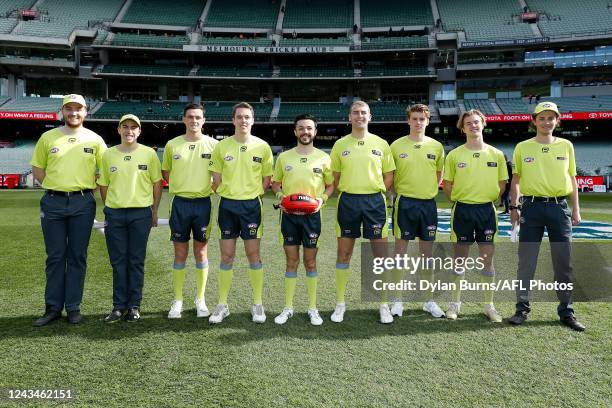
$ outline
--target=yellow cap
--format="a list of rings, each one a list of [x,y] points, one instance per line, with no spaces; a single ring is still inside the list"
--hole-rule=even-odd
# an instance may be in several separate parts
[[[122,116],[119,122],[119,125],[121,125],[124,121],[129,120],[131,120],[135,122],[138,126],[139,127],[141,127],[141,124],[139,119],[136,115],[132,114],[127,114]]]
[[[560,116],[560,113],[556,104],[552,102],[546,101],[545,102],[541,102],[537,104],[533,112],[533,117],[537,116],[540,113],[547,110],[553,112],[557,114],[557,116]]]
[[[76,103],[86,108],[87,106],[86,102],[83,96],[76,94],[68,94],[63,97],[62,107],[69,103]]]

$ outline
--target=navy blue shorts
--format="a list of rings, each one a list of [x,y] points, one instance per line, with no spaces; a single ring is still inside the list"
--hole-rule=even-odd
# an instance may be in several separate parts
[[[310,215],[295,215],[283,213],[281,211],[281,236],[283,245],[288,246],[296,246],[303,245],[304,248],[317,248],[321,230],[321,220],[320,211]]]
[[[453,242],[470,244],[474,242],[483,243],[492,243],[496,240],[498,222],[497,215],[494,203],[472,204],[457,202],[453,207],[451,214],[451,241]]]
[[[342,192],[338,200],[337,209],[337,222],[336,229],[337,237],[354,238],[359,238],[361,235],[361,227],[363,224],[363,237],[367,239],[377,239],[386,238],[388,234],[387,222],[386,201],[383,193],[363,194],[354,194]]]
[[[409,240],[413,240],[417,237],[423,241],[434,241],[436,236],[437,227],[438,223],[437,210],[435,199],[419,199],[402,196],[398,196],[395,201],[393,223],[394,233],[395,239]]]
[[[256,239],[261,238],[263,232],[262,217],[262,207],[261,200],[258,198],[247,200],[235,200],[221,197],[219,204],[218,223],[221,239],[234,239],[240,237],[244,240]]]
[[[210,197],[198,198],[193,199],[176,196],[172,200],[169,224],[171,235],[171,241],[178,242],[188,242],[193,234],[193,239],[200,242],[205,242],[210,238],[211,204]]]

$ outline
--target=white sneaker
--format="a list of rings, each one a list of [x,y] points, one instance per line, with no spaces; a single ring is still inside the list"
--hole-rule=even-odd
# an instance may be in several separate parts
[[[445,314],[435,301],[431,300],[423,304],[423,311],[430,313],[433,317],[440,318],[445,316]]]
[[[261,304],[257,304],[259,305],[253,305],[252,308],[251,312],[252,316],[252,321],[256,323],[263,323],[266,321],[266,317],[263,305]]]
[[[384,304],[379,307],[380,316],[380,322],[384,324],[388,324],[393,322],[393,317],[389,308],[388,304]]]
[[[210,314],[209,310],[206,305],[204,297],[203,299],[196,299],[195,301],[197,317],[206,317],[210,316]]]
[[[323,320],[319,314],[318,310],[316,309],[308,309],[308,315],[310,319],[310,323],[315,326],[319,326],[323,324]]]
[[[458,316],[460,310],[461,302],[449,302],[449,306],[447,311],[446,313],[446,317],[447,319],[456,320]]]
[[[338,323],[342,322],[344,318],[344,314],[346,310],[346,306],[345,303],[337,303],[334,311],[330,318],[332,322]]]
[[[181,300],[174,300],[170,309],[168,313],[168,318],[171,319],[178,319],[182,317],[181,315],[182,311],[183,301]]]
[[[501,316],[496,310],[493,304],[489,304],[485,304],[484,309],[484,313],[491,322],[499,323],[503,320]]]
[[[293,317],[293,309],[285,308],[284,308],[282,312],[277,316],[274,318],[275,323],[281,325],[286,323],[289,318]]]
[[[404,308],[403,307],[403,302],[398,300],[392,302],[392,304],[390,312],[392,316],[395,316],[402,317]]]
[[[230,313],[229,308],[227,304],[218,304],[215,309],[212,315],[210,315],[209,319],[209,323],[212,324],[217,324],[221,323],[224,319],[230,315]]]

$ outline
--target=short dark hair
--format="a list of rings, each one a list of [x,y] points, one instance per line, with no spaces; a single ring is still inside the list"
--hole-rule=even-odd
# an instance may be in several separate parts
[[[183,117],[185,117],[188,110],[198,109],[202,110],[203,114],[204,117],[205,115],[205,109],[203,105],[194,103],[189,103],[191,104],[186,105],[183,111]]]
[[[254,110],[253,106],[246,102],[241,102],[236,104],[235,104],[232,109],[232,119],[234,118],[236,110],[240,108],[243,108],[250,109],[254,120]]]
[[[316,130],[318,122],[315,116],[314,116],[310,114],[302,114],[297,116],[296,117],[294,120],[294,128],[295,128],[298,122],[302,120],[309,120],[313,121]]]

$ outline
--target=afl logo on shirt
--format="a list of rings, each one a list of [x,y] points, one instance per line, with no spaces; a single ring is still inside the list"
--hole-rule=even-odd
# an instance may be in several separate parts
[[[285,166],[285,171],[290,171],[294,168],[290,165],[286,165],[288,166]]]
[[[342,156],[348,156],[350,153],[351,152],[346,150],[342,152]]]
[[[403,159],[408,157],[409,156],[405,153],[401,153],[399,156],[400,159]]]
[[[467,163],[461,162],[457,164],[458,169],[459,168],[463,168],[467,167]]]
[[[179,154],[175,154],[174,156],[173,154],[173,159],[176,160],[177,160],[181,159],[181,155]]]
[[[110,170],[111,173],[113,173],[117,171],[118,170],[117,167],[113,166],[111,166],[109,170]]]
[[[536,160],[532,157],[525,157],[524,160],[525,163],[531,163],[535,161]]]
[[[50,152],[50,153],[54,154],[58,152],[59,152],[59,148],[55,147],[51,149]]]
[[[225,156],[224,159],[226,161],[231,161],[233,160],[233,156],[229,155],[227,156]]]

